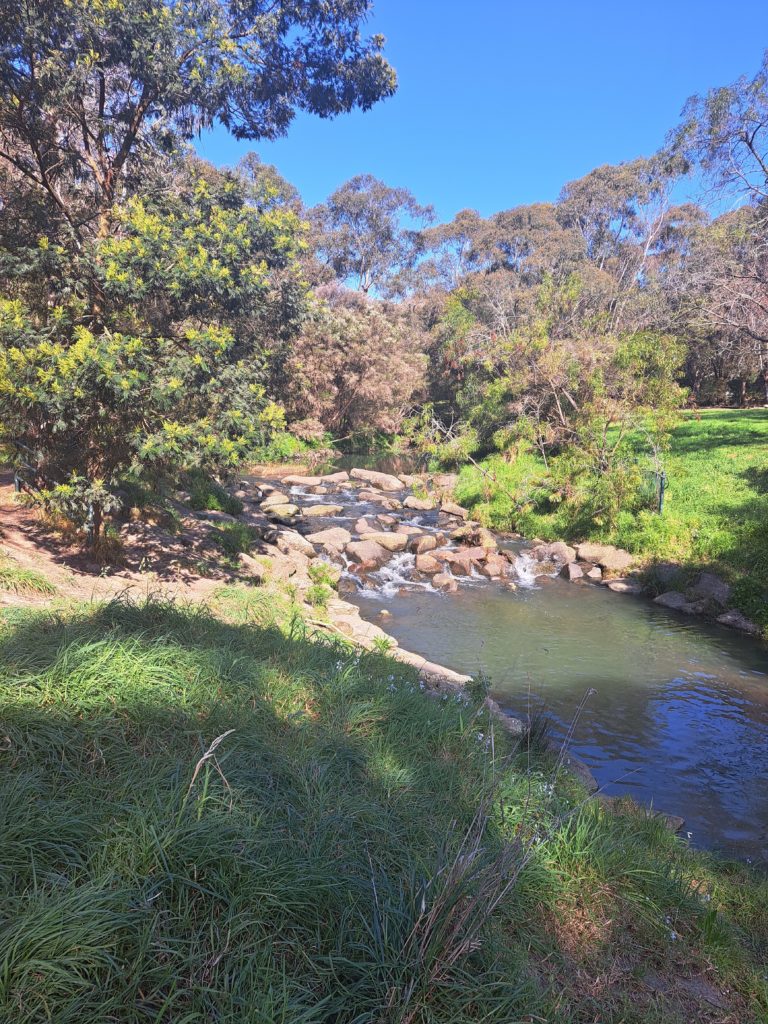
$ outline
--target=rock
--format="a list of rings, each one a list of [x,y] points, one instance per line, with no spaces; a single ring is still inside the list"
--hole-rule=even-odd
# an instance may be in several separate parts
[[[362,516],[355,524],[354,529],[356,533],[361,534],[375,532],[376,528],[375,524],[370,520]]]
[[[458,585],[455,579],[450,574],[440,573],[432,576],[432,586],[436,589],[446,592],[452,593],[458,591]]]
[[[572,582],[583,577],[584,573],[581,567],[574,561],[564,563],[559,575],[564,578]]]
[[[473,563],[471,557],[464,552],[447,552],[444,559],[451,567],[452,572],[456,575],[463,575],[468,576],[472,574]]]
[[[562,759],[562,765],[586,788],[589,793],[595,793],[599,788],[599,784],[588,766],[582,761],[566,752]]]
[[[403,507],[414,510],[425,511],[433,509],[435,505],[434,501],[429,498],[423,499],[412,495],[405,498],[403,502]]]
[[[458,483],[458,474],[435,474],[432,478],[432,482],[434,486],[444,491],[453,491]]]
[[[342,484],[349,481],[349,474],[345,471],[340,471],[333,473],[324,475],[320,478],[323,483],[331,484],[335,485]]]
[[[418,572],[429,574],[441,573],[442,569],[442,563],[430,554],[426,553],[417,555],[415,561],[415,567]]]
[[[459,518],[465,520],[469,518],[469,511],[466,509],[451,501],[445,501],[441,501],[440,510],[441,513]]]
[[[339,594],[353,594],[357,592],[357,587],[353,581],[353,580],[347,577],[342,577],[337,587]]]
[[[289,504],[290,500],[288,496],[278,491],[274,490],[260,504],[261,508],[266,511],[268,508],[282,504]]]
[[[350,559],[365,569],[377,569],[389,559],[389,552],[372,540],[363,539],[358,541],[353,541],[346,545],[345,552]]]
[[[481,574],[489,578],[494,579],[500,578],[506,575],[509,567],[509,562],[501,555],[492,553],[487,556],[484,564],[480,568]]]
[[[432,535],[421,535],[412,538],[408,545],[408,549],[416,555],[423,554],[435,550],[438,546],[436,537]]]
[[[322,478],[318,476],[289,475],[282,478],[282,484],[289,486],[314,487],[322,484]]]
[[[473,562],[478,563],[484,562],[488,554],[488,550],[481,546],[473,546],[461,549],[461,554],[468,556]]]
[[[375,542],[388,551],[393,552],[397,552],[404,551],[407,546],[408,538],[402,534],[379,532],[375,532],[367,534],[363,534],[361,539]]]
[[[485,528],[474,525],[465,525],[452,531],[450,535],[453,541],[475,547],[480,546],[488,550],[493,550],[498,547],[497,540],[491,531]]]
[[[704,609],[706,602],[690,602],[684,594],[676,591],[669,591],[658,596],[654,599],[654,603],[670,609],[693,615],[701,613]]]
[[[398,521],[396,517],[386,514],[380,514],[375,517],[379,523],[385,526],[390,527],[394,526]]]
[[[289,520],[300,515],[301,511],[299,507],[293,504],[288,503],[271,506],[267,509],[268,514],[273,518],[279,520]]]
[[[241,572],[248,576],[251,579],[259,583],[263,583],[269,574],[268,570],[264,564],[247,553],[239,553],[238,558]]]
[[[717,575],[707,572],[702,572],[693,586],[688,589],[687,594],[689,598],[706,600],[723,607],[727,606],[731,596],[731,587]]]
[[[281,531],[276,538],[276,545],[283,554],[288,554],[289,552],[296,551],[311,559],[315,557],[317,553],[313,545],[304,537],[300,534],[292,531]]]
[[[585,575],[589,580],[596,581],[602,581],[602,570],[597,566],[591,566],[585,571]],[[589,564],[586,562],[585,566]]]
[[[616,579],[607,582],[607,586],[612,592],[636,596],[641,596],[644,592],[644,587],[638,580],[628,579]]]
[[[375,502],[382,505],[386,508],[392,510],[398,510],[402,508],[401,502],[397,499],[391,498],[380,492],[367,490],[363,489],[358,492],[358,497],[360,501]]]
[[[197,518],[205,521],[219,523],[233,523],[237,521],[236,517],[224,512],[215,510],[210,510],[208,511],[200,511],[195,514]]]
[[[343,511],[343,506],[332,504],[323,504],[320,503],[306,506],[304,510],[304,515],[308,517],[326,517],[338,515]]]
[[[350,472],[350,477],[357,480],[360,480],[384,491],[399,491],[404,489],[404,484],[399,478],[392,475],[369,470],[353,468]]]
[[[717,622],[722,625],[754,635],[760,633],[760,628],[740,612],[734,609],[726,612],[717,617]]]
[[[352,541],[352,536],[347,529],[339,527],[333,527],[328,529],[309,534],[306,539],[311,543],[315,545],[321,546],[324,550],[332,555],[337,555]]]
[[[392,532],[402,534],[409,537],[421,535],[423,531],[419,528],[405,524],[398,524]]]
[[[318,485],[307,489],[311,494],[318,495],[327,495],[330,491],[330,489],[322,485]]]
[[[589,542],[580,544],[576,548],[576,554],[579,560],[596,564],[611,571],[621,572],[631,567],[635,560],[634,556],[625,550],[613,546]]]
[[[561,565],[566,565],[576,561],[576,550],[570,546],[561,541],[544,544],[540,544],[533,549],[532,554],[538,561],[552,562]]]

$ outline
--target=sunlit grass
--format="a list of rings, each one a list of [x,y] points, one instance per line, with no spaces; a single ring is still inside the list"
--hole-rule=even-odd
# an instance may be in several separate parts
[[[41,573],[19,565],[9,558],[0,556],[0,592],[2,590],[24,595],[51,595],[55,593],[56,587]]]

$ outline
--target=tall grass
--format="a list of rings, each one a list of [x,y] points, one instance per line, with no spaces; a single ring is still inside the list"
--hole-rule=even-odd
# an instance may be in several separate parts
[[[565,907],[600,894],[601,914],[632,917],[631,944],[664,951],[672,918],[690,961],[720,957],[740,989],[739,1010],[755,1015],[765,994],[756,965],[768,929],[754,902],[729,904],[710,949],[705,930],[707,912],[692,882],[721,876],[644,818],[613,819],[581,804],[583,795],[573,781],[552,787],[552,767],[496,736],[486,711],[460,694],[437,699],[422,692],[414,672],[380,654],[359,654],[342,641],[308,640],[300,618],[280,614],[263,596],[229,588],[217,613],[154,602],[87,607],[71,613],[16,616],[0,634],[0,1020],[4,1022],[269,1022],[335,1024],[550,1020],[584,1020],[581,995],[542,967],[566,963],[556,924]],[[641,1021],[643,1014],[611,1016],[627,992],[603,1001],[603,1020]],[[750,921],[750,938],[737,931],[742,918]]]
[[[19,565],[9,558],[0,556],[0,591],[9,591],[17,594],[50,596],[55,593],[55,587],[43,574]]]

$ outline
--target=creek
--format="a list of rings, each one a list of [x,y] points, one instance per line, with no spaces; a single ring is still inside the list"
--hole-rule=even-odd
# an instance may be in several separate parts
[[[544,714],[552,736],[562,739],[572,727],[571,751],[590,766],[605,794],[631,794],[638,802],[686,818],[685,832],[693,844],[768,865],[768,647],[760,641],[720,626],[656,606],[648,599],[616,594],[601,585],[537,575],[524,543],[500,540],[514,561],[514,589],[475,574],[461,578],[458,593],[442,594],[414,572],[414,555],[399,553],[380,569],[363,577],[347,571],[345,599],[357,605],[364,617],[382,627],[405,648],[457,671],[487,676],[492,696],[512,715]],[[330,499],[344,505],[343,515],[314,522],[313,528],[352,524],[360,515],[375,515],[382,508],[362,502],[353,488]],[[400,512],[398,518],[427,532],[437,529],[437,512]],[[300,505],[322,500],[297,487],[291,489]],[[376,469],[403,471],[397,464],[378,463]]]

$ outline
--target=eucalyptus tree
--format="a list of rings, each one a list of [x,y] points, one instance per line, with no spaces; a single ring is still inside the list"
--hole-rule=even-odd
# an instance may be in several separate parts
[[[413,268],[424,247],[421,230],[433,217],[432,207],[420,205],[408,189],[391,187],[368,173],[354,177],[334,191],[325,202],[311,210],[315,244],[320,256],[333,270],[340,280],[353,282],[358,291],[367,293],[371,290],[385,292],[398,289],[398,277]]]

